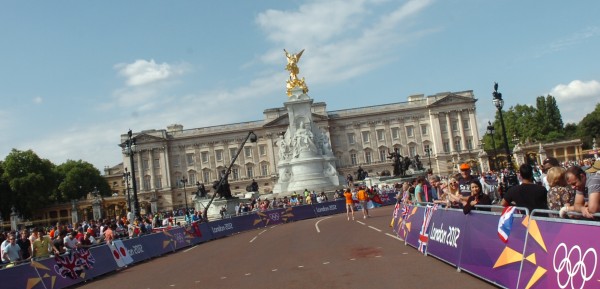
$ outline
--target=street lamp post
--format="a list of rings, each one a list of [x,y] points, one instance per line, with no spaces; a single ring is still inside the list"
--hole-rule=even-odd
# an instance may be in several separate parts
[[[188,205],[187,198],[186,185],[188,181],[188,179],[184,177],[181,179],[181,183],[183,183],[184,194],[185,200],[185,215],[187,219],[189,216]]]
[[[227,180],[232,168],[232,167],[240,153],[244,147],[245,143],[249,140],[253,143],[257,141],[257,137],[252,130],[250,131],[244,140],[241,144],[239,149],[237,150],[236,154],[232,159],[224,174],[220,178],[219,182],[215,188],[215,192],[208,203],[204,208],[203,213],[203,219],[208,223],[208,218],[207,216],[209,208],[221,187],[225,182]]]
[[[131,175],[131,173],[125,168],[123,175],[123,179],[125,180],[126,184],[127,199],[128,209],[131,213],[132,209],[131,204],[130,189],[129,182]]]
[[[498,85],[496,82],[494,85],[493,102],[497,109],[498,110],[501,124],[504,143],[505,152],[507,156],[508,171],[508,175],[505,181],[506,189],[508,189],[513,186],[518,185],[518,180],[516,174],[514,170],[514,166],[512,160],[512,155],[510,151],[506,131],[505,125],[503,119],[503,115],[502,110],[504,103],[502,98],[502,94],[498,92]]]
[[[499,168],[499,166],[497,158],[497,152],[495,144],[494,134],[495,130],[494,126],[492,125],[490,121],[488,121],[487,132],[490,136],[492,141],[492,145],[494,153],[494,165],[496,170],[500,169]]]
[[[136,179],[135,174],[134,160],[134,156],[136,149],[136,142],[135,137],[132,137],[132,132],[130,129],[127,133],[128,137],[126,141],[125,140],[123,152],[130,158],[131,176],[131,180],[133,192],[133,199],[134,203],[133,208],[133,212],[137,219],[141,218],[140,211],[140,207],[138,198],[137,193]]]
[[[425,149],[424,147],[424,152],[425,152],[428,158],[428,163],[430,171],[432,171],[432,167],[431,158],[432,149],[430,147],[426,147]]]

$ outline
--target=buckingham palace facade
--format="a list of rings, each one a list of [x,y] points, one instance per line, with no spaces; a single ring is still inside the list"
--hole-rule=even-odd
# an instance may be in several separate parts
[[[387,157],[397,147],[401,155],[412,157],[419,155],[423,166],[427,169],[431,167],[434,173],[444,175],[454,172],[458,163],[476,159],[479,152],[479,137],[475,112],[477,100],[472,91],[438,93],[434,95],[413,95],[403,102],[331,111],[327,111],[325,102],[313,102],[312,107],[313,120],[316,126],[328,134],[334,154],[337,158],[336,165],[340,176],[354,175],[360,166],[372,176],[392,169],[392,161]],[[153,129],[133,133],[136,148],[133,157],[138,195],[142,209],[149,210],[151,201],[158,210],[183,208],[186,194],[190,204],[199,184],[203,184],[213,193],[212,185],[218,178],[220,172],[228,167],[240,146],[250,131],[259,136],[256,143],[247,142],[232,167],[229,181],[233,194],[244,192],[254,178],[259,185],[260,194],[271,192],[278,178],[277,173],[278,155],[277,138],[287,130],[288,116],[285,107],[265,109],[263,120],[188,129],[179,124],[170,125],[165,129]],[[123,169],[131,171],[129,155],[123,154]],[[128,137],[125,133],[121,138],[122,149]],[[123,172],[114,172],[117,176]]]

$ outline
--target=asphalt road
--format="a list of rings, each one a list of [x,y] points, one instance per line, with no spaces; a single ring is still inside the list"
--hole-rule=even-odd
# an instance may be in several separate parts
[[[214,288],[406,288],[461,288],[498,288],[466,273],[457,272],[455,268],[432,257],[427,257],[393,236],[389,226],[393,206],[371,210],[371,218],[363,219],[361,212],[355,213],[355,221],[348,221],[345,214],[301,221],[254,230],[202,244],[133,266],[77,287],[89,289],[98,288],[105,289]]]

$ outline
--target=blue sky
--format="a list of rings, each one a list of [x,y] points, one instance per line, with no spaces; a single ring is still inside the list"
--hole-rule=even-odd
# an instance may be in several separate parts
[[[0,160],[13,148],[32,151],[58,165],[69,159],[89,161],[99,169],[121,163],[120,136],[129,130],[162,129],[175,123],[191,128],[263,119],[263,109],[283,106],[285,100],[286,61],[283,51],[297,52],[306,49],[299,64],[301,77],[305,77],[312,99],[326,102],[329,111],[341,109],[406,101],[408,95],[473,90],[477,98],[478,125],[482,128],[494,115],[491,92],[496,81],[508,107],[517,104],[534,105],[536,96],[551,94],[556,97],[565,123],[578,122],[593,109],[600,96],[600,40],[599,1],[525,1],[435,0],[403,1],[370,0],[278,1],[8,1],[0,3]]]

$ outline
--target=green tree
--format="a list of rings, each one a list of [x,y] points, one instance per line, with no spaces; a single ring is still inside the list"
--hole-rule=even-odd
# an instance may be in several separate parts
[[[592,148],[592,140],[595,136],[598,142],[598,138],[600,135],[600,102],[596,106],[595,110],[585,116],[582,120],[577,127],[577,135],[582,139],[584,148]]]
[[[13,194],[11,190],[7,180],[4,176],[4,162],[0,161],[0,200],[2,200],[0,203],[0,217],[4,220],[8,220],[10,216],[10,212],[11,206],[10,202],[7,200],[11,200]]]
[[[577,134],[577,129],[578,131],[577,124],[573,123],[566,123],[564,127],[564,135],[565,139],[573,139],[578,137]]]
[[[86,196],[88,192],[92,192],[96,189],[98,189],[99,193],[105,196],[110,195],[111,191],[107,182],[101,175],[99,170],[98,170],[91,164],[81,160],[76,161],[68,160],[68,161],[56,167],[55,171],[59,179],[58,189],[54,198],[55,199],[60,202],[66,202],[75,199],[79,199]]]
[[[54,165],[49,160],[39,158],[32,150],[24,151],[13,149],[5,159],[3,165],[2,179],[7,182],[11,193],[6,198],[2,197],[2,203],[8,203],[9,206],[14,206],[23,215],[27,217],[32,215],[34,211],[47,205],[50,200],[50,196],[56,188],[56,177],[53,171]]]

